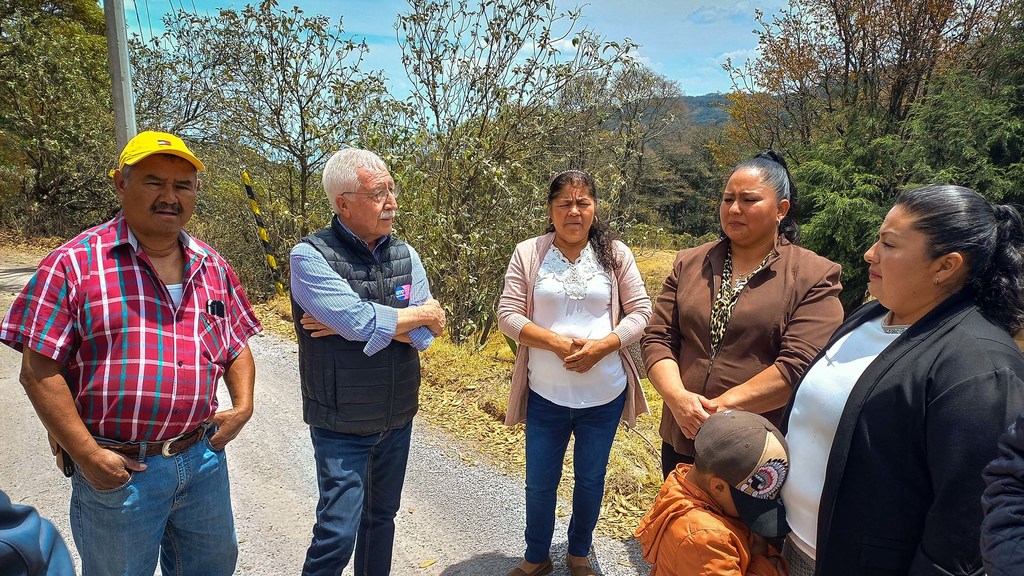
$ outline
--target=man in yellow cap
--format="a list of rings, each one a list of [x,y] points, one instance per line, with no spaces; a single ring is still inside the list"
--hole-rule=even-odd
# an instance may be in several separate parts
[[[185,233],[200,186],[198,171],[206,169],[180,138],[165,133],[143,132],[128,142],[112,175],[122,210],[110,221],[85,231],[45,257],[0,326],[0,341],[23,352],[21,381],[58,454],[58,465],[72,478],[71,527],[85,575],[154,573],[158,557],[164,574],[228,575],[234,572],[237,554],[224,447],[252,417],[255,368],[246,340],[261,329],[233,270],[212,248]],[[216,390],[222,377],[230,394],[233,407],[218,412]]]

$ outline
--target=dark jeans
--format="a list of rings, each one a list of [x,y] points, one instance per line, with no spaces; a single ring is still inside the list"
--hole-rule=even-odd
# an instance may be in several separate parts
[[[341,574],[355,551],[354,575],[359,576],[385,576],[390,574],[395,527],[394,519],[399,508],[410,446],[412,422],[403,427],[367,436],[338,433],[315,427],[310,428],[317,469],[317,479],[320,494],[311,544],[308,548],[302,574],[309,576],[335,576]]]
[[[610,450],[625,402],[625,391],[614,400],[604,405],[580,409],[574,409],[556,405],[530,390],[528,401],[526,423],[526,560],[535,563],[543,562],[548,557],[554,529],[557,488],[561,479],[562,465],[570,435],[575,437],[573,464],[575,482],[572,505],[572,514],[568,531],[568,553],[575,556],[588,556],[592,544],[593,532],[599,516]]]
[[[686,455],[676,452],[671,444],[663,441],[661,455],[661,459],[663,474],[665,480],[678,464],[694,464],[694,457],[691,455]]]

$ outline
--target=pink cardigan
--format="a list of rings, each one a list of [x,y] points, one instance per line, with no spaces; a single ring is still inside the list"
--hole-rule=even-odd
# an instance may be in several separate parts
[[[635,426],[637,414],[649,412],[636,367],[626,347],[640,340],[652,312],[652,305],[634,258],[629,248],[617,240],[615,245],[621,265],[614,272],[611,296],[612,301],[611,316],[613,327],[621,342],[619,353],[627,375],[627,393],[622,418],[630,428]],[[554,232],[518,243],[505,274],[504,288],[498,306],[498,323],[500,331],[519,343],[521,330],[531,321],[533,309],[533,290],[543,258],[554,241]],[[513,425],[525,420],[528,391],[528,347],[519,345],[515,360],[505,421],[505,425]],[[620,311],[625,313],[620,322]]]

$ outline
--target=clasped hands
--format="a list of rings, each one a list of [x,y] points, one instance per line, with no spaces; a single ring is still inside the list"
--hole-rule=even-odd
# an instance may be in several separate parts
[[[613,350],[602,340],[565,337],[561,349],[555,352],[563,361],[564,369],[578,373],[585,373]]]
[[[708,417],[719,410],[719,404],[713,400],[707,398],[700,394],[683,390],[671,397],[665,396],[666,405],[670,410],[677,424],[685,437],[692,440]]]

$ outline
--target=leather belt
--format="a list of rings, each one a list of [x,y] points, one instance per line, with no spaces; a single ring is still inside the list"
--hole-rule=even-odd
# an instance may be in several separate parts
[[[164,441],[111,444],[99,444],[102,448],[113,451],[131,458],[147,457],[159,454],[165,457],[170,457],[189,449],[200,441],[205,435],[211,424],[205,423],[192,430],[170,439]],[[145,446],[144,452],[141,448]]]

